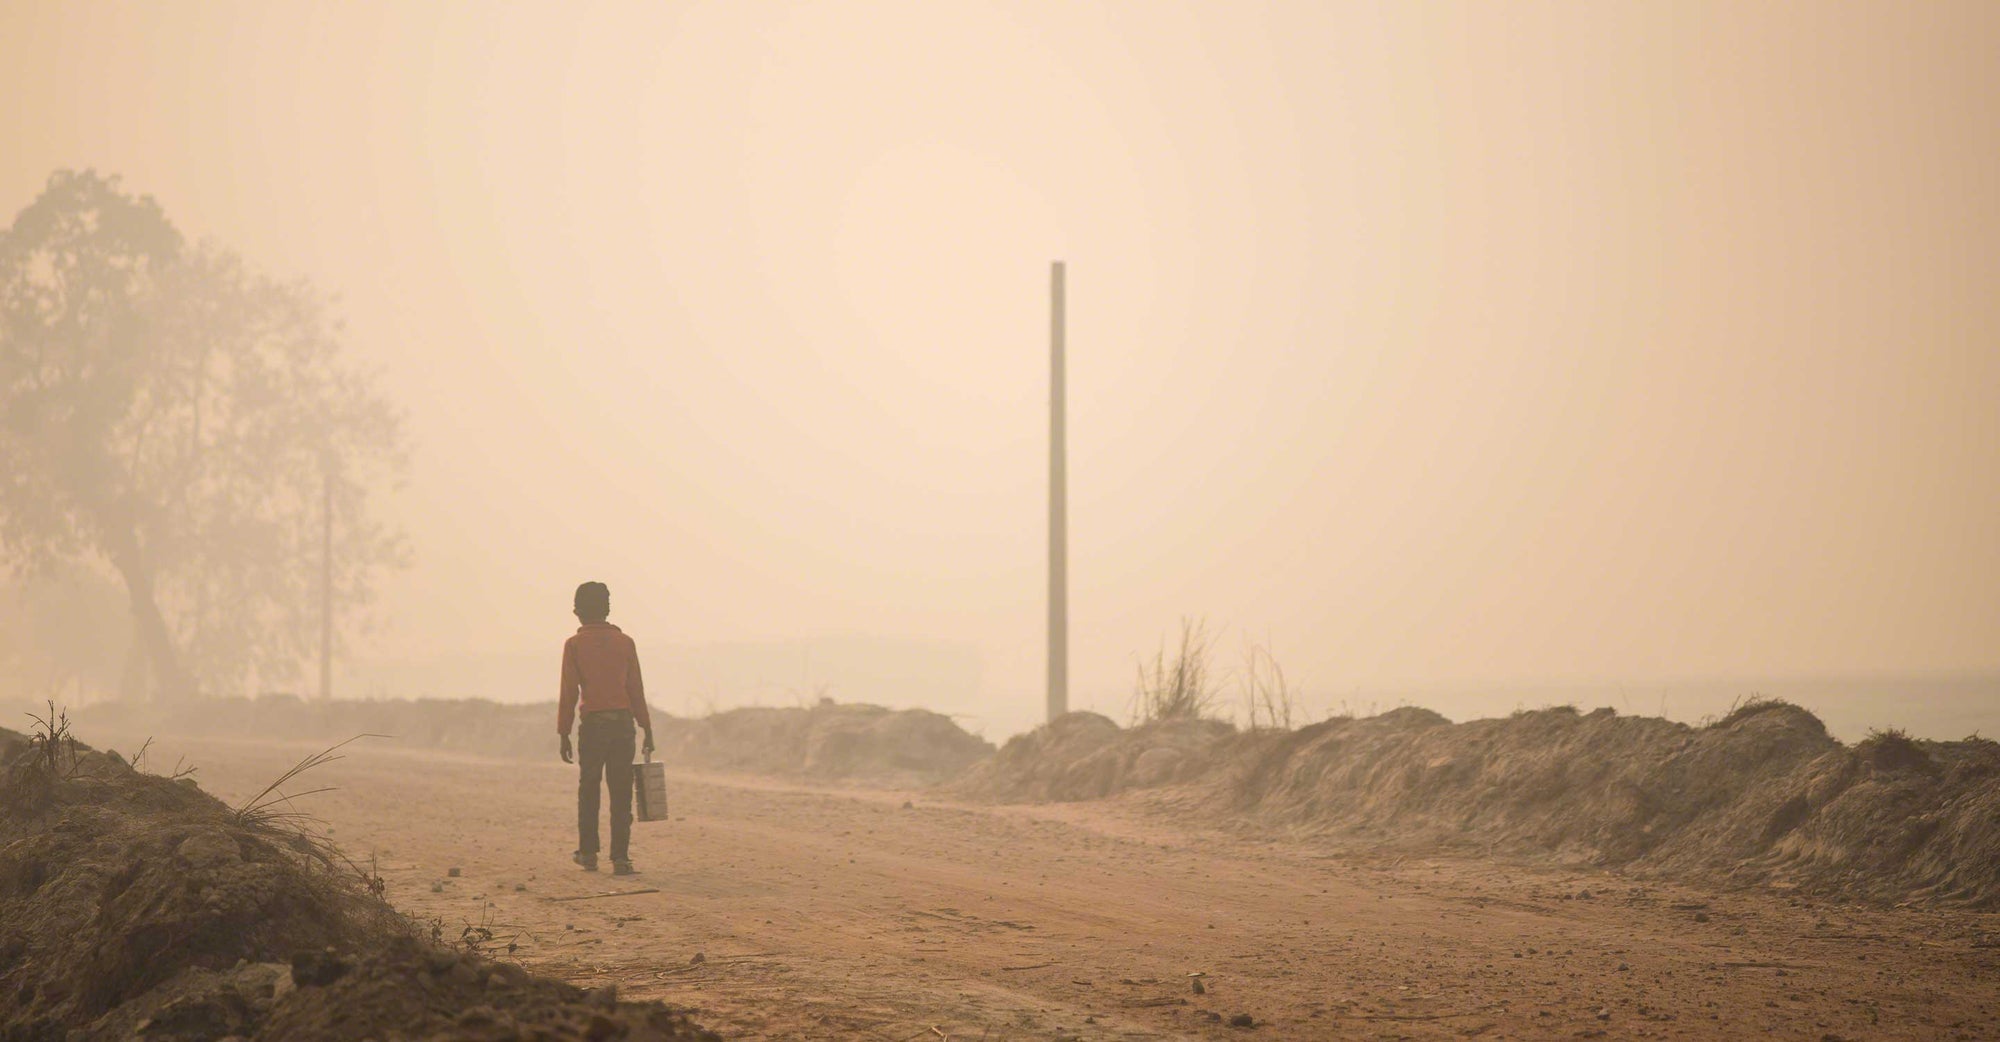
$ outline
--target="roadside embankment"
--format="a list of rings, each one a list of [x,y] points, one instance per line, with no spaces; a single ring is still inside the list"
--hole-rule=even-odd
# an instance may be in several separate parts
[[[613,992],[590,993],[467,949],[438,945],[371,893],[368,874],[299,824],[280,799],[231,808],[200,791],[191,778],[171,779],[135,769],[116,754],[0,730],[0,997],[0,1040],[15,1042],[122,1040],[351,1040],[392,1037],[491,1040],[674,1040],[715,1038],[664,1004],[619,1002]]]
[[[998,801],[1080,801],[1149,788],[1189,812],[1365,838],[1389,848],[1447,847],[1542,857],[1715,883],[1767,885],[1875,901],[1919,900],[1985,909],[2000,907],[2000,743],[1976,738],[1955,742],[1916,741],[1891,730],[1850,746],[1833,739],[1811,713],[1790,704],[1760,701],[1704,727],[1564,707],[1455,724],[1428,710],[1404,708],[1370,718],[1339,718],[1291,731],[1241,731],[1213,721],[1175,721],[1125,729],[1096,714],[1074,713],[1020,737],[946,786],[955,795]]]
[[[690,719],[653,710],[658,757],[668,762],[701,769],[795,776],[822,781],[859,781],[888,785],[924,785],[952,777],[991,754],[994,747],[937,712],[825,701],[809,707],[746,707]],[[100,703],[71,711],[84,727],[116,730],[121,735],[198,736],[333,743],[363,733],[391,736],[404,745],[507,758],[542,759],[556,756],[554,704],[504,704],[481,700],[306,701],[284,695],[251,699],[208,699],[176,705]]]

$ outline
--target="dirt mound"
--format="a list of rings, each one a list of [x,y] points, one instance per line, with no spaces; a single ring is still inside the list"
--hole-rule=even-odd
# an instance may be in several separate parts
[[[590,1005],[572,987],[474,961],[469,972],[460,957],[419,943],[404,919],[365,890],[362,875],[331,847],[266,816],[234,812],[193,785],[136,771],[114,754],[59,745],[54,756],[18,735],[0,729],[0,997],[0,1040],[259,1037],[300,1038],[418,1037],[451,1026],[451,1037],[686,1038],[699,1036],[665,1007]],[[323,984],[392,1008],[391,998],[426,1012],[360,1026],[317,989]],[[494,1009],[492,1030],[462,1031],[452,1021],[474,1006]],[[415,958],[446,968],[444,984],[401,971]],[[328,966],[355,967],[350,984],[339,984]],[[475,995],[463,979],[470,972],[483,989]],[[505,1034],[507,1023],[518,1024],[525,1034]]]
[[[5,760],[0,803],[0,993],[13,999],[0,1014],[0,1038],[57,1037],[148,991],[186,967],[225,971],[240,960],[265,961],[301,948],[353,947],[381,934],[394,914],[335,877],[335,866],[309,844],[292,845],[279,831],[246,826],[227,808],[190,785],[136,772],[118,759],[88,750],[60,759],[55,773],[15,735],[0,744]]]
[[[1038,729],[1011,738],[996,754],[972,767],[950,787],[953,791],[990,799],[1016,801],[1072,801],[1098,798],[1131,788],[1142,788],[1195,778],[1213,767],[1214,756],[1235,733],[1231,725],[1205,720],[1174,721],[1127,732],[1105,716],[1081,710],[1067,714]]]
[[[900,784],[927,783],[955,775],[992,752],[991,744],[964,731],[947,716],[924,710],[894,710],[872,705],[824,702],[812,707],[735,709],[696,719],[653,711],[656,742],[666,762],[727,770]],[[137,736],[186,734],[266,740],[283,739],[330,743],[363,733],[389,735],[406,745],[509,758],[541,759],[555,756],[554,704],[500,704],[482,700],[401,700],[309,702],[284,695],[255,699],[213,699],[175,707],[111,704],[89,706],[76,714],[86,725]]]
[[[717,769],[773,774],[796,774],[826,780],[862,778],[887,782],[926,783],[953,776],[992,753],[992,745],[966,732],[945,716],[924,710],[892,710],[877,706],[824,702],[809,708],[741,708],[694,720],[676,719],[670,727],[657,728],[661,753],[667,760]]]
[[[619,1003],[614,987],[587,992],[566,983],[533,976],[512,964],[427,947],[402,938],[356,964],[327,956],[294,959],[289,998],[275,1006],[254,1038],[274,1042],[332,1042],[368,1038],[445,1038],[467,1042],[516,1042],[527,1039],[630,1040],[637,1042],[717,1039],[679,1013],[658,1003]]]
[[[1371,838],[1390,847],[1452,846],[1529,855],[1712,881],[1777,885],[1882,901],[1918,898],[1985,908],[2000,907],[2000,746],[1990,741],[1919,742],[1891,732],[1848,748],[1832,738],[1812,714],[1784,703],[1757,703],[1711,726],[1697,728],[1658,719],[1559,708],[1454,724],[1427,710],[1401,709],[1372,718],[1331,720],[1292,731],[1239,732],[1223,723],[1180,722],[1123,729],[1095,714],[1073,714],[1013,741],[950,787],[961,795],[998,800],[1078,800],[1138,789],[1178,786],[1177,802],[1225,819],[1253,816],[1272,823]]]

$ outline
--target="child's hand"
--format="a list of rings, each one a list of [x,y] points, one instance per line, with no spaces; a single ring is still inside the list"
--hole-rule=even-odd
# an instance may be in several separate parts
[[[573,751],[571,739],[568,734],[561,734],[560,739],[559,755],[564,763],[573,763]]]
[[[649,727],[644,732],[645,735],[642,747],[642,753],[649,756],[655,751],[655,745],[653,732]]]

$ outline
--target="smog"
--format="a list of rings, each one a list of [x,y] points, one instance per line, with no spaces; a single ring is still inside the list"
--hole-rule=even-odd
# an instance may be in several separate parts
[[[2000,9],[1990,5],[914,4],[106,5],[17,0],[0,7],[0,726],[0,1040],[1303,1039],[1588,1038],[1979,1039],[2000,1027],[2000,557]]]

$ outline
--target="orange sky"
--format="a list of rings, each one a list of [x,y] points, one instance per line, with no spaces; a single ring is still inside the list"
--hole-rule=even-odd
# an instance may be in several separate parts
[[[1081,705],[1122,706],[1134,659],[1187,613],[1270,638],[1296,683],[1321,692],[1372,682],[1995,668],[2000,649],[2000,8],[1990,4],[1247,5],[1083,4],[91,4],[14,2],[0,12],[0,211],[18,212],[54,167],[94,165],[157,197],[182,227],[340,296],[353,345],[408,407],[416,450],[411,484],[389,504],[414,537],[416,567],[392,580],[365,657],[447,657],[554,647],[577,580],[610,581],[618,620],[655,643],[857,634],[934,637],[978,646],[988,698],[1039,704],[1047,262],[1070,264],[1073,689]]]

